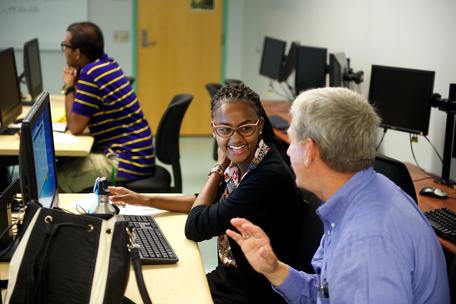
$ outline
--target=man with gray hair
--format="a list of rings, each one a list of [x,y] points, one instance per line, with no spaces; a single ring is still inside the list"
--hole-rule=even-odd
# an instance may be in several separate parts
[[[307,91],[298,96],[291,107],[292,119],[289,130],[290,142],[288,152],[298,185],[313,192],[324,202],[317,212],[324,225],[324,235],[312,262],[316,274],[310,274],[296,270],[278,260],[265,233],[257,226],[241,218],[232,219],[231,223],[239,231],[227,230],[227,234],[239,244],[252,267],[267,278],[276,290],[290,303],[450,303],[448,284],[444,255],[434,232],[414,201],[391,181],[373,170],[378,127],[380,120],[371,105],[357,93],[343,88],[322,88]]]

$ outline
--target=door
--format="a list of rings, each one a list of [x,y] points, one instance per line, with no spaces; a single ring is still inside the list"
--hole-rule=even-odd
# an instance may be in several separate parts
[[[191,9],[191,3],[199,1],[179,0],[138,0],[138,46],[138,73],[137,77],[138,91],[138,96],[146,116],[155,133],[158,123],[162,115],[173,96],[180,93],[189,93],[195,96],[187,111],[180,132],[187,135],[204,135],[211,134],[210,123],[210,110],[209,95],[205,88],[205,84],[211,82],[220,82],[222,43],[222,20],[223,0],[214,0],[214,6],[213,10]]]

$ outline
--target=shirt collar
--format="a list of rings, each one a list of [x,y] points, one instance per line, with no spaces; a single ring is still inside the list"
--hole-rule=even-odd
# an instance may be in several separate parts
[[[353,198],[359,190],[363,188],[376,174],[371,166],[367,168],[358,172],[353,176],[344,184],[325,202],[317,209],[317,213],[320,217],[324,223],[328,223],[332,225],[336,223],[340,220],[350,204],[351,204]]]

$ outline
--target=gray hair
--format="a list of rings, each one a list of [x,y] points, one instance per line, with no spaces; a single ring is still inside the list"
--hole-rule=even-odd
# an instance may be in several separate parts
[[[321,159],[332,169],[339,172],[356,172],[369,166],[375,160],[377,135],[380,119],[372,106],[360,95],[348,89],[342,88],[321,88],[306,91],[299,95],[294,102],[291,109],[292,119],[291,125],[300,141],[310,138],[315,141],[319,149]]]

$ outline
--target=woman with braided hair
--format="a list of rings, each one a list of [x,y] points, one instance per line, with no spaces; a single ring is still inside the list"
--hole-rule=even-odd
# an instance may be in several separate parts
[[[267,232],[275,252],[280,258],[294,265],[299,261],[297,245],[299,236],[298,224],[302,219],[302,213],[297,211],[301,203],[299,191],[296,187],[293,173],[282,157],[276,146],[277,140],[262,106],[258,95],[248,87],[242,84],[231,84],[220,89],[211,100],[212,131],[219,147],[218,163],[209,171],[208,180],[198,195],[167,196],[153,195],[144,196],[121,187],[111,187],[111,201],[115,204],[139,204],[172,211],[188,213],[185,231],[186,237],[197,242],[217,237],[219,264],[214,271],[206,274],[214,303],[285,303],[284,299],[273,290],[270,284],[265,278],[254,271],[245,258],[239,246],[224,234],[227,229],[233,229],[230,223],[231,218],[240,217],[247,218]]]

